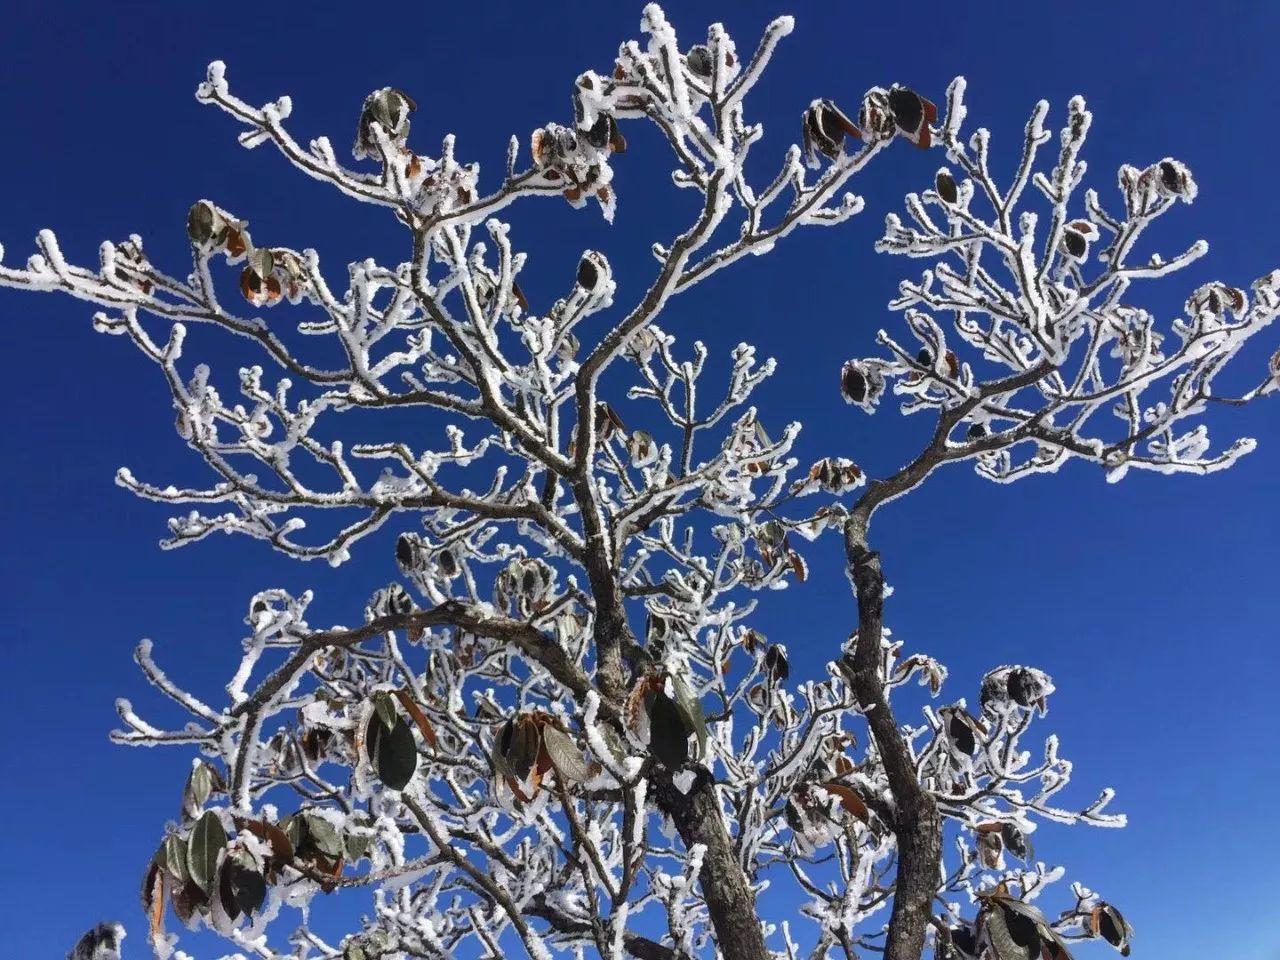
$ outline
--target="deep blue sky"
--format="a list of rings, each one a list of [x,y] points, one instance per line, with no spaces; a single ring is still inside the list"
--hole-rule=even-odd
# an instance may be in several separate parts
[[[875,537],[896,592],[886,612],[898,636],[952,665],[951,696],[970,695],[986,667],[1015,660],[1045,667],[1059,684],[1049,722],[1076,763],[1076,800],[1112,784],[1132,822],[1128,831],[1044,831],[1038,852],[1119,903],[1138,929],[1137,956],[1280,957],[1273,920],[1278,880],[1273,801],[1280,784],[1271,679],[1278,667],[1274,559],[1280,516],[1273,493],[1280,462],[1280,422],[1273,402],[1215,420],[1219,441],[1255,435],[1261,449],[1230,473],[1209,478],[1131,477],[1116,487],[1085,466],[1000,489],[957,467],[877,519]],[[264,586],[318,587],[318,622],[354,620],[367,593],[394,574],[386,542],[368,543],[343,571],[292,564],[253,541],[220,538],[173,554],[157,550],[166,511],[133,499],[111,483],[117,465],[164,482],[202,477],[173,431],[168,394],[157,372],[125,342],[93,334],[82,304],[4,290],[0,302],[6,352],[1,587],[8,747],[0,759],[0,807],[6,868],[0,875],[7,956],[59,956],[91,921],[115,916],[133,928],[132,956],[144,955],[136,886],[148,852],[176,807],[189,756],[181,751],[130,751],[108,745],[115,696],[157,707],[129,657],[137,638],[152,636],[169,671],[214,698],[234,667],[247,597]],[[318,248],[333,272],[355,257],[400,254],[398,226],[291,172],[271,149],[240,150],[232,121],[191,97],[209,59],[226,59],[233,91],[255,102],[291,93],[296,130],[348,144],[363,95],[389,84],[419,98],[414,138],[428,152],[447,129],[459,133],[460,152],[496,176],[508,134],[567,117],[569,85],[582,68],[607,69],[619,41],[636,36],[641,3],[548,3],[250,7],[9,3],[0,40],[0,237],[9,263],[22,262],[39,227],[55,227],[72,258],[93,262],[99,240],[143,233],[152,258],[180,273],[185,210],[209,196],[252,221],[258,239]],[[745,48],[772,15],[794,12],[798,22],[753,103],[769,134],[756,156],[778,156],[798,132],[800,109],[817,95],[855,106],[867,86],[901,81],[939,97],[953,74],[969,77],[970,123],[993,129],[998,171],[1012,164],[1021,127],[1036,98],[1050,99],[1058,123],[1070,94],[1084,93],[1096,115],[1088,156],[1092,183],[1107,197],[1117,164],[1178,156],[1194,169],[1202,196],[1161,231],[1167,253],[1202,235],[1212,242],[1208,260],[1151,293],[1150,305],[1167,310],[1212,274],[1242,286],[1280,263],[1271,96],[1280,8],[1269,4],[1113,3],[953,5],[771,2],[672,3],[668,11],[688,44],[721,18]],[[886,408],[872,420],[842,404],[834,388],[841,359],[870,352],[875,328],[900,322],[882,306],[916,263],[873,255],[871,244],[907,189],[924,189],[941,159],[900,145],[856,183],[868,212],[837,232],[816,230],[694,291],[663,325],[722,351],[746,338],[782,365],[766,395],[775,419],[804,419],[806,452],[844,452],[879,474],[903,462],[921,428]],[[651,138],[637,134],[635,150],[618,163],[618,223],[551,201],[517,216],[517,241],[553,274],[526,285],[549,296],[587,245],[611,252],[624,303],[638,296],[653,264],[646,247],[679,229],[690,198],[674,195]],[[769,599],[765,630],[789,643],[801,670],[816,670],[850,629],[854,607],[834,565],[803,590]],[[1271,343],[1244,358],[1260,373]],[[835,561],[834,541],[809,554]]]

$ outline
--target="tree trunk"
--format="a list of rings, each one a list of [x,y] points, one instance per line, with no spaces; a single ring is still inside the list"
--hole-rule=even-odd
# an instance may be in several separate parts
[[[754,895],[736,858],[711,778],[705,771],[699,769],[696,781],[686,795],[676,789],[667,771],[655,770],[652,782],[657,789],[657,799],[661,809],[671,817],[686,846],[703,845],[706,849],[699,879],[721,954],[730,960],[771,960],[764,941]]]
[[[901,735],[885,693],[884,678],[880,676],[884,580],[879,555],[866,546],[866,518],[855,513],[845,524],[846,553],[858,603],[859,627],[855,648],[842,661],[856,698],[862,708],[883,763],[896,806],[893,828],[898,841],[899,857],[894,896],[884,956],[885,960],[920,960],[939,879],[941,860],[941,818],[932,795],[920,785],[908,745]]]

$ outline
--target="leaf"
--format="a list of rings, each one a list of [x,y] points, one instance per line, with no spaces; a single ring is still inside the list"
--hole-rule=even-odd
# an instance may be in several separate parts
[[[175,914],[182,923],[188,923],[198,910],[206,904],[208,899],[206,895],[192,880],[184,885],[174,888],[171,894],[171,901]]]
[[[264,820],[245,820],[237,822],[237,827],[248,832],[270,844],[272,853],[272,859],[284,863],[290,863],[294,856],[294,843],[285,830]]]
[[[704,45],[699,44],[691,47],[686,57],[686,64],[691,73],[702,78],[710,78],[713,64],[709,49]]]
[[[589,291],[595,288],[599,278],[599,271],[593,259],[588,256],[584,255],[579,263],[575,280],[578,285]]]
[[[262,874],[233,858],[228,858],[221,872],[219,891],[222,904],[228,915],[234,919],[239,913],[250,915],[260,909],[266,897],[266,881]]]
[[[984,866],[990,869],[998,868],[1003,848],[1003,843],[1000,833],[996,831],[979,831],[977,838],[977,848],[980,859]]]
[[[185,884],[190,878],[188,863],[187,842],[179,835],[174,833],[168,835],[163,844],[164,866],[179,885]]]
[[[808,579],[808,567],[802,556],[792,549],[788,547],[786,550],[786,555],[789,563],[798,582],[803,583]]]
[[[205,804],[212,794],[225,792],[227,786],[221,775],[210,765],[203,761],[198,761],[192,768],[184,787],[183,802],[184,813],[191,819],[198,817]]]
[[[1128,941],[1132,931],[1128,924],[1118,910],[1110,904],[1104,902],[1094,906],[1090,916],[1090,932],[1095,936],[1100,936],[1117,949],[1124,956],[1129,956],[1131,949]]]
[[[676,705],[682,713],[687,725],[697,737],[698,750],[694,760],[701,760],[705,755],[707,739],[707,730],[704,709],[693,691],[682,677],[672,674],[671,681]]]
[[[394,692],[397,698],[406,711],[414,721],[428,746],[433,750],[438,749],[438,739],[433,727],[424,713],[407,690],[401,689]]]
[[[540,734],[535,725],[529,721],[527,717],[519,717],[507,722],[501,729],[495,743],[495,765],[502,772],[520,782],[526,780],[535,766],[541,749]]]
[[[411,729],[403,719],[397,717],[394,727],[389,730],[383,727],[381,721],[375,717],[370,721],[366,734],[367,751],[378,779],[389,789],[401,790],[410,782],[416,770],[418,757],[416,743]]]
[[[995,960],[1039,960],[1041,953],[1041,939],[1035,921],[1020,913],[1003,909],[1001,905],[993,905],[985,917],[983,932],[991,948]]]
[[[950,716],[947,724],[948,736],[955,748],[963,754],[970,756],[975,752],[977,745],[974,730],[959,713],[953,712]]]
[[[302,815],[288,815],[280,821],[279,826],[295,853],[300,849],[309,838],[306,820]]]
[[[371,830],[367,829],[371,824],[370,820],[364,820],[361,825],[366,829],[349,830],[345,837],[345,847],[346,859],[353,863],[366,856],[371,848],[375,838]]]
[[[344,864],[344,858],[340,855],[333,858],[317,857],[315,861],[315,869],[320,873],[335,879],[341,876]],[[320,886],[323,892],[330,893],[336,888],[336,883],[320,880]]]
[[[935,183],[936,191],[941,199],[948,204],[955,204],[958,199],[958,191],[956,182],[949,172],[941,170],[937,173]]]
[[[675,701],[664,692],[660,690],[655,692],[649,708],[650,728],[650,750],[668,769],[679,769],[689,758],[688,738],[691,731]]]
[[[336,857],[342,854],[343,848],[342,840],[336,827],[327,819],[317,814],[305,814],[305,820],[309,843],[316,851],[329,857]]]
[[[870,824],[871,820],[870,812],[865,803],[855,790],[849,786],[834,781],[822,783],[821,786],[828,792],[836,796],[842,806],[865,824]]]
[[[210,892],[215,876],[218,856],[228,843],[226,833],[218,816],[212,811],[206,811],[195,824],[188,838],[188,867],[192,881],[205,893]]]
[[[386,731],[391,731],[395,726],[399,718],[391,694],[384,690],[374,692],[373,699],[376,716],[382,723]],[[370,757],[374,752],[370,750]]]
[[[219,219],[212,205],[205,201],[199,201],[190,208],[187,220],[187,229],[189,238],[195,243],[203,245],[213,238],[217,227]]]
[[[224,235],[224,242],[228,253],[233,257],[237,257],[246,252],[247,248],[247,242],[242,229],[234,227],[228,227]]]
[[[564,780],[568,781],[581,782],[590,778],[591,772],[577,744],[563,731],[553,724],[548,723],[541,729],[543,749],[549,761]]]
[[[263,278],[267,277],[274,269],[274,258],[270,250],[264,249],[258,249],[253,252],[250,259],[253,269]]]
[[[1005,846],[1011,854],[1023,862],[1028,863],[1034,855],[1034,849],[1030,840],[1016,824],[1006,822],[1001,825],[1001,836]]]
[[[143,900],[144,908],[149,920],[149,939],[152,944],[157,944],[163,933],[164,899],[164,876],[157,863],[153,862],[144,882]]]
[[[770,644],[765,653],[764,662],[767,673],[771,682],[785,681],[789,676],[789,664],[785,649],[779,644]]]

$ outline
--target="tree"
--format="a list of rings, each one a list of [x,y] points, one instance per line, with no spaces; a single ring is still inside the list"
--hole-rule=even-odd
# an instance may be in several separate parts
[[[573,88],[574,115],[510,146],[504,180],[487,194],[447,137],[435,157],[410,148],[411,96],[389,88],[371,94],[358,121],[354,170],[322,138],[304,147],[287,132],[288,97],[257,107],[233,95],[217,62],[197,95],[240,121],[244,146],[272,143],[296,168],[362,202],[390,208],[412,240],[403,264],[353,263],[345,292],[332,289],[315,253],[255,243],[244,221],[210,200],[190,208],[191,274],[179,279],[150,263],[139,237],[104,246],[96,269],[68,264],[48,231],[25,268],[0,267],[2,284],[65,292],[98,305],[97,330],[126,337],[161,369],[173,393],[179,433],[216,474],[211,487],[173,489],[120,473],[120,484],[147,498],[196,508],[170,523],[173,547],[219,531],[251,535],[294,557],[346,562],[363,538],[393,525],[403,580],[372,596],[360,625],[317,629],[306,621],[311,596],[266,589],[249,600],[246,652],[224,705],[203,704],[160,671],[145,643],[136,657],[148,680],[191,716],[187,724],[157,728],[122,701],[119,743],[196,745],[180,823],[165,833],[145,873],[143,894],[157,954],[174,953],[164,911],[208,925],[254,956],[278,957],[285,916],[324,890],[372,896],[364,925],[337,943],[321,939],[303,915],[290,935],[298,955],[354,958],[494,955],[517,944],[537,960],[550,955],[759,958],[797,955],[790,927],[756,909],[760,884],[790,882],[815,928],[799,936],[813,958],[879,948],[892,958],[919,958],[929,941],[940,956],[1065,957],[1067,939],[1097,935],[1128,952],[1128,929],[1119,910],[1079,884],[1069,909],[1047,917],[1032,902],[1064,873],[1035,859],[1029,836],[1043,818],[1118,826],[1107,791],[1079,812],[1053,805],[1072,772],[1051,736],[1038,763],[1020,746],[1054,689],[1045,673],[1024,664],[993,668],[976,698],[926,708],[917,726],[895,715],[890,696],[914,680],[941,698],[946,668],[892,640],[882,621],[886,582],[869,532],[873,515],[954,461],[1004,483],[1081,458],[1119,480],[1130,468],[1199,473],[1230,467],[1251,444],[1213,451],[1200,420],[1209,403],[1242,403],[1275,390],[1277,363],[1242,397],[1215,397],[1213,378],[1277,314],[1279,272],[1244,290],[1214,282],[1191,293],[1185,317],[1167,326],[1126,299],[1134,281],[1171,275],[1206,249],[1136,262],[1133,248],[1146,227],[1197,192],[1191,173],[1173,158],[1119,172],[1120,208],[1081,188],[1089,112],[1073,99],[1056,154],[1045,159],[1047,104],[1037,105],[1010,183],[992,178],[984,130],[964,140],[964,81],[951,84],[941,110],[909,87],[872,88],[856,112],[820,99],[803,112],[803,148],[791,148],[770,184],[751,186],[743,165],[763,133],[744,106],[791,21],[778,19],[748,58],[715,26],[704,44],[682,47],[658,7],[645,9],[646,45],[624,44],[611,71],[581,74]],[[902,284],[903,335],[879,335],[880,354],[845,363],[839,386],[850,403],[872,413],[889,390],[935,422],[930,442],[902,470],[872,481],[840,449],[805,470],[789,456],[797,431],[748,405],[772,366],[742,344],[712,405],[699,405],[706,350],[684,350],[658,323],[669,300],[736,261],[766,253],[800,226],[837,225],[863,209],[844,185],[899,140],[945,152],[949,165],[887,225],[880,251],[929,259],[923,278]],[[605,254],[588,250],[552,306],[528,304],[518,281],[526,262],[497,213],[538,195],[613,212],[612,164],[625,162],[625,126],[650,119],[675,152],[675,184],[701,197],[698,218],[669,243],[655,245],[656,278],[624,306]],[[802,539],[842,535],[858,613],[853,636],[833,643],[826,677],[792,679],[787,648],[752,629],[753,594],[806,579]],[[266,355],[233,385],[183,356],[191,323],[232,332]],[[410,409],[443,439],[347,442],[338,413],[391,416]],[[80,941],[79,957],[119,952],[119,929],[103,925]],[[248,315],[225,294],[226,266],[235,266]],[[285,303],[302,308],[293,327],[264,318]],[[606,313],[607,333],[586,337],[593,316]]]

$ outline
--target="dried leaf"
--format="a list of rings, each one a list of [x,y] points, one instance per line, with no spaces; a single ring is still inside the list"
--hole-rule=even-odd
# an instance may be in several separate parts
[[[155,944],[163,931],[164,897],[164,872],[158,859],[162,854],[159,850],[156,857],[149,864],[143,880],[141,895],[142,904],[149,921],[150,941]]]
[[[693,732],[697,740],[698,748],[694,760],[701,760],[705,755],[706,745],[708,737],[704,711],[697,697],[683,678],[673,674],[671,680],[675,702],[688,726]]]
[[[830,781],[821,784],[822,788],[837,797],[842,807],[866,824],[870,824],[871,820],[870,811],[862,799],[852,787],[838,782]]]
[[[286,831],[279,826],[270,823],[265,820],[241,820],[237,822],[237,828],[246,831],[271,845],[272,859],[282,864],[286,864],[292,861],[294,856],[294,843]]]
[[[394,692],[402,706],[414,721],[428,746],[433,750],[437,750],[438,742],[436,732],[423,711],[413,699],[408,690],[400,689]]]
[[[583,755],[574,741],[563,731],[553,724],[544,725],[541,731],[543,751],[548,761],[565,781],[583,782],[590,778],[591,773]]]

